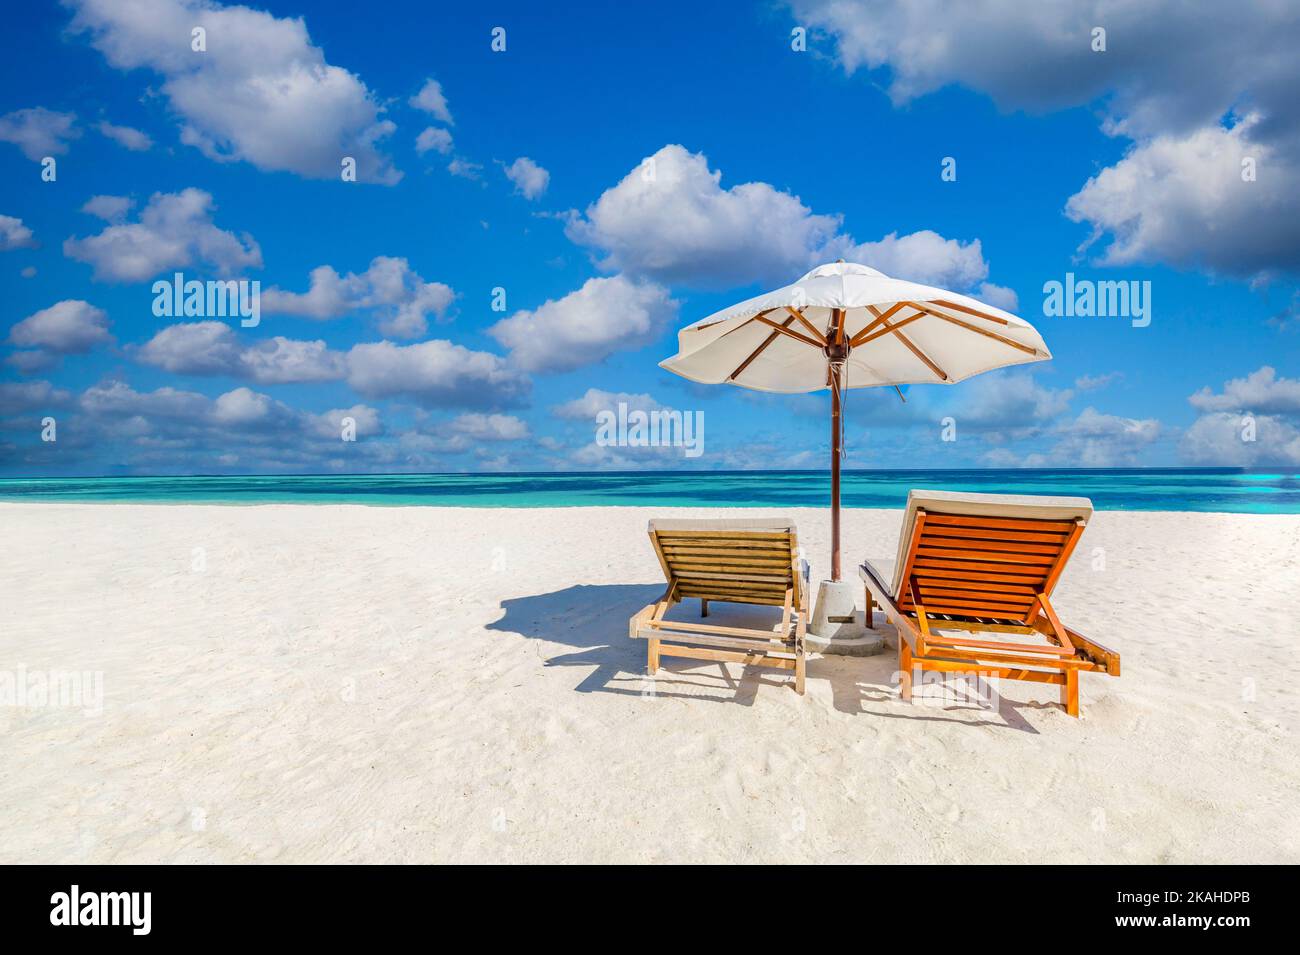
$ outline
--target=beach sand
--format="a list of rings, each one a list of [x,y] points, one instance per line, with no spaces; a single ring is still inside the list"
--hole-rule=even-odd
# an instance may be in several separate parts
[[[786,672],[669,659],[654,682],[645,677],[645,643],[627,638],[627,617],[662,592],[662,576],[644,531],[649,516],[792,515],[817,580],[827,569],[827,512],[643,508],[477,509],[407,507],[0,504],[0,677],[67,671],[102,673],[103,706],[0,705],[0,862],[1242,862],[1300,862],[1300,745],[1300,516],[1104,512],[1095,515],[1054,601],[1066,623],[1123,654],[1123,677],[1082,676],[1082,720],[1064,715],[1054,688],[1007,682],[998,711],[938,698],[903,705],[892,682],[896,656],[810,658],[806,697],[795,696]],[[846,511],[844,565],[894,556],[900,511]],[[712,623],[779,612],[717,606]]]

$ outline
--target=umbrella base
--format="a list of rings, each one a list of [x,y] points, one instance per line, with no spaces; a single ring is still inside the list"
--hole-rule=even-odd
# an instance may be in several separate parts
[[[884,649],[884,631],[867,629],[864,623],[864,613],[855,606],[855,594],[861,587],[849,581],[821,581],[815,607],[805,639],[806,648],[816,653],[858,656],[867,656],[879,653]]]

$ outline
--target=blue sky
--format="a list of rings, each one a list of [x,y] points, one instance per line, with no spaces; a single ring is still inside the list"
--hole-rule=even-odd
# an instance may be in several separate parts
[[[676,349],[675,329],[842,254],[890,274],[969,293],[1033,321],[1054,352],[1053,361],[942,386],[851,392],[846,437],[850,467],[1300,466],[1300,321],[1294,317],[1300,242],[1297,16],[1270,20],[1265,2],[1225,14],[1156,2],[1113,13],[1104,3],[1036,4],[1034,16],[1008,15],[1001,4],[957,4],[937,18],[895,2],[560,7],[493,3],[463,14],[424,3],[223,5],[180,0],[78,1],[10,10],[0,74],[0,362],[0,471],[12,475],[825,466],[828,394],[779,397],[691,384],[656,367]],[[618,403],[704,412],[706,452],[596,446],[594,413]],[[154,315],[152,283],[180,271],[189,279],[244,278],[262,283],[262,321]],[[1151,282],[1151,322],[1043,315],[1044,285],[1071,272],[1081,279]],[[340,157],[351,155],[360,181],[341,180]],[[943,417],[956,419],[957,441],[939,440]],[[356,441],[340,440],[342,418],[357,422]],[[206,50],[192,50],[192,26],[205,28]],[[956,181],[941,177],[945,156],[956,160]],[[54,418],[56,440],[41,440],[44,419]]]

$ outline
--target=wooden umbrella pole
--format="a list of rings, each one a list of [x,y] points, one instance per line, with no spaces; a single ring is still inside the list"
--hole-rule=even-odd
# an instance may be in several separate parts
[[[832,400],[831,428],[832,432],[831,441],[832,455],[831,470],[831,581],[841,580],[840,529],[840,497],[842,438],[842,423],[841,380],[842,364],[833,361],[830,365]]]

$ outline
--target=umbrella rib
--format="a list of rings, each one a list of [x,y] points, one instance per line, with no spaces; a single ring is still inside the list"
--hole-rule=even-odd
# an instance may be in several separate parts
[[[733,381],[780,335],[779,331],[773,331],[768,336],[728,377],[726,381]],[[788,325],[794,321],[794,316],[788,319],[783,324]]]
[[[919,312],[892,325],[885,321],[883,328],[868,335],[864,338],[860,336],[854,339],[852,343],[855,347],[859,347],[877,339],[924,317],[925,313]]]
[[[1022,344],[1006,337],[971,324],[963,320],[926,308],[922,305],[908,302],[914,307],[930,315],[1017,349],[1031,355],[1038,356],[1039,352],[1035,347]]]
[[[868,310],[875,316],[874,320],[866,326],[855,336],[849,342],[851,348],[860,345],[870,332],[902,308],[904,303],[899,302],[893,305],[882,314],[875,306],[867,306]]]
[[[802,324],[810,333],[823,347],[827,344],[826,339],[822,332],[815,327],[799,310],[791,306],[785,306],[787,311],[802,323]]]
[[[888,332],[893,332],[903,344],[936,375],[943,381],[950,381],[949,376],[906,336],[897,329],[919,318],[924,314],[934,314],[913,302],[898,303],[885,313],[881,313],[873,306],[866,306],[877,318],[871,325],[884,324],[884,330],[871,337],[878,337]],[[905,303],[919,310],[917,315],[909,317],[896,325],[890,325],[888,321],[889,316]],[[858,335],[859,339],[865,334],[865,330]]]
[[[933,304],[941,306],[968,314],[1006,326],[1010,324],[1007,320],[983,313],[974,309],[952,302],[945,300],[933,300]]]
[[[773,328],[777,334],[785,335],[820,350],[823,346],[819,343],[808,337],[792,330],[787,326],[795,320],[793,316],[786,320],[783,324],[779,324],[761,315],[756,315],[755,319],[761,323]]]

